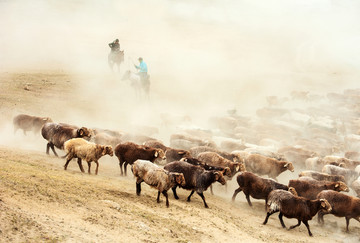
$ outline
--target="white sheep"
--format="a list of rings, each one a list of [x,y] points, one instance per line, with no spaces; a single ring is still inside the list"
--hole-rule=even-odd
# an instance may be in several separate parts
[[[74,138],[69,140],[64,143],[64,147],[66,154],[66,162],[63,168],[66,170],[69,163],[73,158],[78,158],[78,164],[81,171],[84,172],[82,165],[82,158],[88,163],[88,172],[90,175],[90,170],[91,162],[94,161],[97,165],[95,173],[97,176],[98,170],[99,165],[98,160],[103,156],[107,154],[113,157],[113,150],[111,146],[100,145],[95,143],[89,142],[81,138]]]

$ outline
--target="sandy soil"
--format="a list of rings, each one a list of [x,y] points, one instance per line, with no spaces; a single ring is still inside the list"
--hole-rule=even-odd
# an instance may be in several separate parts
[[[45,154],[46,141],[38,134],[29,133],[26,137],[21,133],[13,134],[11,122],[14,115],[21,113],[52,117],[56,121],[77,122],[83,120],[93,111],[99,111],[99,116],[110,113],[97,98],[89,100],[79,95],[79,81],[83,83],[89,78],[84,75],[75,75],[57,71],[20,72],[0,73],[0,80],[0,215],[0,242],[168,242],[359,242],[359,224],[355,221],[350,221],[350,233],[345,233],[345,219],[339,219],[332,216],[325,217],[327,224],[323,227],[318,226],[316,218],[309,223],[314,237],[309,237],[304,224],[290,231],[282,228],[276,214],[272,216],[267,225],[261,225],[265,217],[264,201],[252,199],[254,206],[249,207],[242,192],[237,197],[235,202],[231,202],[232,193],[236,187],[234,180],[229,183],[227,190],[219,185],[214,188],[215,196],[205,191],[205,196],[210,208],[204,208],[201,198],[194,194],[190,203],[185,201],[189,191],[179,190],[180,200],[174,200],[170,191],[170,207],[166,208],[163,197],[160,204],[156,203],[157,191],[143,184],[142,196],[135,195],[135,181],[131,173],[126,177],[120,177],[118,164],[116,158],[105,157],[100,160],[99,176],[82,174],[74,161],[70,163],[68,170],[63,171],[64,159]],[[289,226],[297,223],[295,219],[285,219],[285,224]],[[94,127],[101,118],[94,118],[91,123]],[[280,177],[280,182],[286,183],[286,177]],[[71,112],[65,109],[71,105]]]

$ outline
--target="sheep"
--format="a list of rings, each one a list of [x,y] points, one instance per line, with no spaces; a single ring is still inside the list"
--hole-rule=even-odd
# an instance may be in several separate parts
[[[66,125],[68,124],[49,123],[45,123],[41,129],[41,133],[44,139],[48,141],[47,145],[46,154],[49,154],[49,149],[51,148],[55,156],[58,156],[56,152],[54,147],[61,149],[65,148],[64,147],[64,143],[68,140],[74,138],[83,138],[88,140],[91,138],[92,130],[85,127],[77,128],[76,126]]]
[[[90,169],[92,160],[97,166],[95,172],[96,176],[98,173],[98,169],[99,165],[98,160],[103,156],[107,154],[113,157],[113,150],[111,146],[99,145],[85,140],[81,138],[72,138],[74,139],[67,140],[64,144],[64,149],[66,153],[66,162],[64,166],[64,170],[67,170],[68,163],[74,158],[78,158],[78,164],[81,171],[84,172],[81,161],[83,158],[88,164],[88,173],[91,174]]]
[[[15,134],[18,129],[22,129],[25,136],[27,131],[33,131],[34,134],[38,134],[45,123],[53,122],[51,118],[47,117],[42,117],[32,116],[24,114],[19,114],[13,118],[14,134]]]
[[[234,153],[230,153],[218,150],[214,148],[207,146],[198,146],[191,148],[189,151],[192,157],[198,157],[199,154],[205,152],[215,152],[221,156],[225,158],[234,162],[244,162],[240,156],[240,155]]]
[[[310,177],[316,180],[321,181],[328,181],[332,182],[341,181],[345,183],[346,183],[344,176],[340,175],[330,175],[328,174],[315,171],[307,170],[309,171],[301,171],[303,172],[299,173],[299,177]]]
[[[227,180],[231,180],[235,174],[241,171],[245,171],[245,167],[243,163],[233,162],[227,159],[226,159],[219,155],[215,152],[203,152],[198,155],[197,159],[204,162],[209,165],[214,166],[230,167],[231,175],[226,177]]]
[[[318,222],[322,224],[324,223],[323,215],[330,213],[338,217],[345,217],[346,221],[346,231],[349,232],[349,221],[353,218],[360,222],[360,199],[352,196],[346,195],[345,194],[330,190],[324,190],[317,195],[318,200],[327,200],[330,204],[333,210],[327,212],[319,211],[318,218]]]
[[[235,191],[232,197],[232,201],[235,201],[236,196],[239,192],[243,191],[245,195],[248,202],[249,206],[253,206],[250,200],[250,196],[256,199],[265,199],[265,207],[267,203],[268,196],[271,191],[275,189],[279,189],[288,190],[288,186],[277,182],[275,180],[262,178],[250,172],[241,172],[237,177],[237,182],[239,186]]]
[[[217,166],[208,165],[208,164],[201,161],[195,158],[189,157],[183,157],[185,158],[181,158],[180,161],[184,161],[193,165],[196,165],[201,167],[205,169],[206,170],[211,170],[223,172],[221,173],[225,176],[226,176],[230,177],[232,173],[229,167]],[[210,186],[210,189],[212,189],[212,186]]]
[[[342,191],[348,192],[349,190],[348,186],[343,182],[339,181],[335,182],[320,181],[314,180],[310,181],[298,180],[290,180],[288,184],[289,187],[294,187],[297,192],[299,196],[304,197],[308,199],[316,199],[317,194],[323,190],[327,190]]]
[[[122,166],[124,163],[124,167],[125,177],[127,174],[127,166],[128,164],[132,165],[135,161],[139,159],[152,161],[152,163],[157,160],[161,160],[165,159],[165,155],[163,151],[164,150],[158,149],[136,144],[131,142],[125,142],[127,143],[122,143],[117,145],[114,150],[116,156],[118,157],[121,174],[122,175],[123,175],[123,171]]]
[[[119,138],[121,137],[113,136],[104,132],[99,132],[101,133],[97,133],[94,137],[94,140],[96,144],[100,144],[105,145],[107,144],[113,146],[111,147],[115,147],[118,144],[122,142],[123,141]]]
[[[265,219],[263,223],[265,225],[272,214],[276,212],[280,212],[279,217],[280,222],[283,228],[286,228],[282,218],[284,216],[288,218],[295,218],[298,220],[298,224],[290,227],[289,229],[292,229],[298,226],[303,222],[307,228],[309,236],[312,236],[308,222],[310,220],[321,210],[325,210],[327,212],[331,212],[331,206],[326,199],[321,199],[311,200],[301,197],[295,196],[290,192],[282,190],[273,190],[269,195],[267,205],[267,214]]]
[[[350,187],[354,190],[358,198],[359,196],[360,198],[360,177],[359,177],[354,181],[353,181]]]
[[[321,171],[325,163],[324,162],[322,158],[318,157],[314,157],[312,158],[307,158],[305,161],[305,167],[308,171],[309,170]]]
[[[174,148],[189,150],[191,147],[200,146],[208,146],[213,148],[217,148],[217,146],[214,141],[207,139],[204,140],[190,135],[185,134],[181,134],[177,133],[179,134],[172,134],[170,137],[170,146]]]
[[[168,148],[169,150],[169,147],[165,146],[161,141],[154,139],[150,140],[149,140],[143,143],[144,146],[148,146],[149,147],[162,149],[165,153]]]
[[[359,173],[353,170],[339,167],[338,166],[330,165],[325,165],[322,170],[323,173],[326,173],[332,175],[340,175],[344,176],[346,183],[346,184],[351,185],[351,183],[359,177]]]
[[[176,161],[168,164],[163,167],[170,172],[174,172],[183,173],[185,178],[185,185],[181,187],[187,190],[192,190],[187,199],[188,203],[195,190],[202,199],[204,203],[205,208],[208,208],[205,198],[203,194],[211,184],[217,181],[224,185],[226,182],[224,177],[222,173],[217,171],[208,171],[198,166],[190,164],[186,162],[182,161]],[[176,193],[176,185],[172,189],[175,199],[179,199]]]
[[[166,159],[166,163],[171,163],[169,162],[177,161],[185,157],[190,157],[190,152],[186,150],[178,149],[168,148],[165,153]]]
[[[139,144],[143,144],[148,141],[151,140],[156,140],[155,138],[143,135],[137,134],[128,133],[124,133],[121,137],[121,139],[125,142],[131,142]]]
[[[277,180],[276,177],[281,173],[287,170],[294,172],[294,167],[292,163],[291,162],[283,161],[279,161],[273,158],[266,157],[262,155],[256,154],[250,154],[246,159],[245,164],[248,171],[255,173],[259,175],[267,175],[271,178]]]
[[[154,188],[158,189],[157,203],[161,202],[160,201],[160,192],[166,197],[166,206],[169,207],[169,204],[167,191],[177,185],[185,186],[185,179],[183,173],[169,172],[148,161],[138,160],[134,162],[131,168],[136,179],[136,194],[140,197],[141,189],[141,183],[144,182]]]

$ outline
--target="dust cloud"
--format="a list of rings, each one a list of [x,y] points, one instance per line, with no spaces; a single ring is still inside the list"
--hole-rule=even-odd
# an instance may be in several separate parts
[[[125,61],[122,65],[122,71],[130,69],[134,72],[133,62],[137,62],[137,57],[142,56],[148,65],[152,83],[152,96],[162,104],[166,103],[171,106],[161,106],[160,110],[170,110],[174,108],[183,112],[208,114],[212,112],[221,112],[234,107],[245,113],[254,111],[254,105],[263,105],[265,95],[286,95],[292,90],[310,90],[315,93],[327,91],[337,91],[341,88],[354,86],[359,73],[360,57],[360,49],[357,44],[360,37],[360,31],[355,24],[359,22],[360,4],[356,1],[336,1],[332,0],[312,1],[233,1],[169,1],[162,0],[150,1],[73,1],[4,1],[0,2],[0,19],[2,26],[0,34],[1,69],[17,68],[39,69],[54,68],[83,73],[91,75],[95,84],[104,84],[109,78],[109,69],[107,65],[108,43],[116,38],[120,39],[121,49],[125,50]],[[112,88],[107,85],[103,85],[104,93]],[[97,93],[99,86],[94,85]]]

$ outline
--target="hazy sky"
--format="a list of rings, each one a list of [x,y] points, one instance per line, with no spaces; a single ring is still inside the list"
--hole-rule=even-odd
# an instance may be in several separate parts
[[[348,87],[357,87],[360,64],[360,2],[355,0],[308,0],[215,0],[185,1],[181,0],[127,1],[58,1],[52,0],[42,1],[0,0],[0,70],[6,70],[11,68],[24,69],[62,68],[68,70],[91,73],[108,73],[107,56],[110,48],[106,45],[116,38],[120,39],[121,49],[125,49],[125,58],[124,69],[133,69],[132,61],[136,61],[137,57],[142,56],[147,63],[155,86],[162,87],[169,94],[176,94],[179,90],[187,94],[198,95],[198,102],[203,96],[212,97],[216,102],[227,100],[229,105],[233,103],[243,103],[255,96],[276,95],[286,95],[292,90],[310,90],[315,93],[327,91],[338,91]]]

